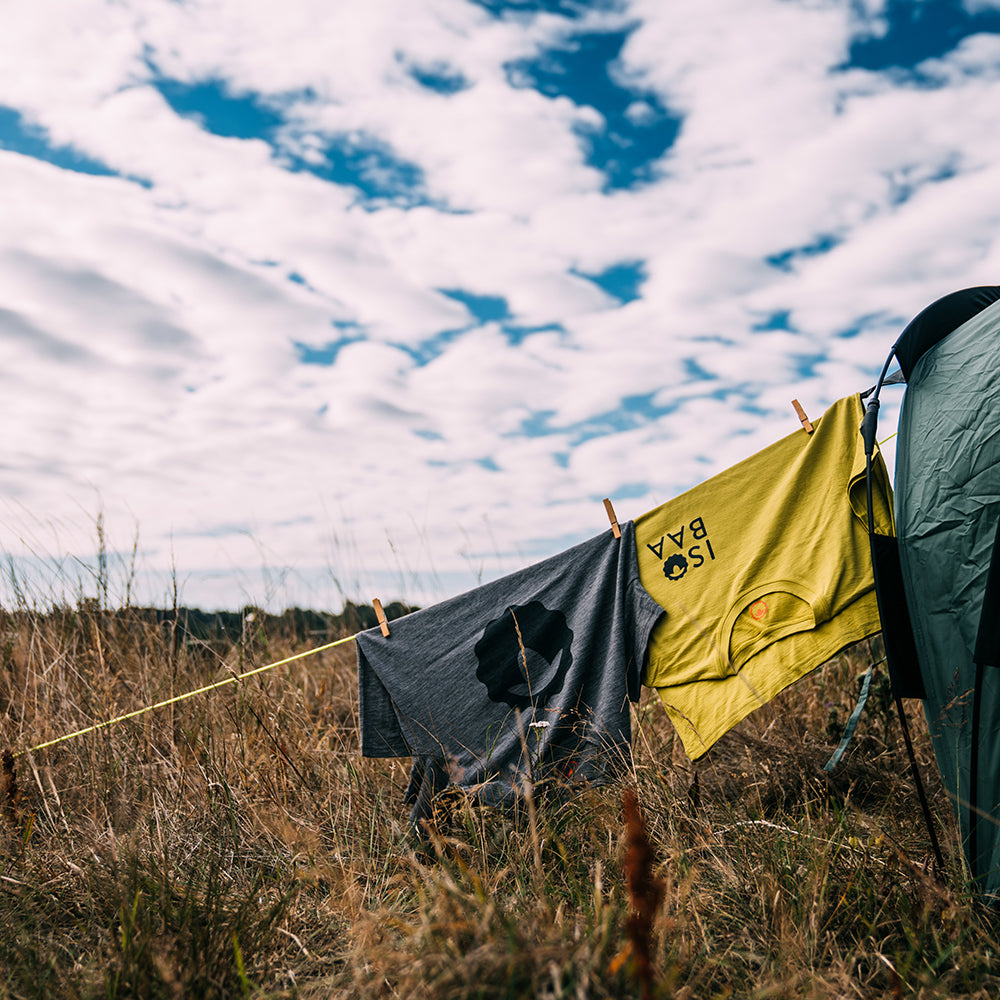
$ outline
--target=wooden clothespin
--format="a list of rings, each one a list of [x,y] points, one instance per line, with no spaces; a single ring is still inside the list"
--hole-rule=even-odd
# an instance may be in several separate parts
[[[809,420],[798,399],[793,399],[792,404],[799,419],[803,427],[807,433],[811,434],[815,430],[812,424]]]
[[[609,498],[605,498],[603,502],[608,516],[611,523],[611,527],[615,538],[621,538],[621,532],[613,506]]]
[[[378,598],[373,598],[373,605],[383,637],[389,637],[390,633],[386,616],[380,601]]]

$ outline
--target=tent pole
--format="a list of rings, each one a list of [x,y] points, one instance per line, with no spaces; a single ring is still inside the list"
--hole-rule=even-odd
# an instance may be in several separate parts
[[[875,540],[874,507],[872,477],[872,464],[876,438],[880,391],[895,353],[895,345],[886,360],[876,385],[872,391],[860,430],[864,444],[866,459],[866,491],[869,543],[873,575],[875,571]],[[943,875],[944,863],[933,820],[914,752],[904,708],[899,694],[894,689],[893,694],[915,785],[932,846],[936,864],[936,873],[939,878]]]
[[[936,873],[940,879],[944,870],[944,863],[932,816],[917,763],[911,739],[907,720],[901,698],[897,694],[894,698],[914,781],[931,842],[936,864]]]
[[[970,757],[970,786],[968,799],[969,823],[969,860],[972,879],[977,885],[984,874],[979,853],[978,834],[980,817],[979,800],[980,731],[981,725],[982,691],[985,678],[985,667],[1000,664],[1000,628],[998,624],[998,609],[1000,605],[1000,518],[998,521],[989,566],[978,632],[973,655],[976,671],[973,693]]]
[[[973,882],[978,886],[980,875],[980,864],[978,842],[978,823],[979,817],[978,798],[979,776],[979,741],[983,677],[984,669],[982,661],[977,661],[976,666],[976,675],[973,696],[971,744],[970,751],[970,780],[968,813],[969,817],[969,863]]]

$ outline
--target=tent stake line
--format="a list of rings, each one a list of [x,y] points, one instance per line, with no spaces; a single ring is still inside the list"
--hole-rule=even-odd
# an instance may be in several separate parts
[[[355,634],[265,665],[162,701],[132,711],[92,725],[18,752],[13,756],[18,756],[39,751],[90,733],[98,731],[153,711],[223,687],[275,668],[322,652],[355,640],[358,634]]]

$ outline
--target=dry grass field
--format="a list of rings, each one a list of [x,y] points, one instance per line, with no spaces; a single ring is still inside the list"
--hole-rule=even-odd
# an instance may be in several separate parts
[[[427,843],[412,838],[401,799],[410,763],[359,757],[354,646],[350,643],[33,753],[43,742],[335,639],[335,632],[303,634],[292,617],[253,616],[235,637],[194,638],[175,615],[106,608],[104,596],[44,611],[23,602],[0,611],[0,746],[15,755],[3,777],[0,885],[0,997],[427,997],[431,998],[744,997],[762,998],[993,997],[1000,995],[1000,940],[992,920],[969,899],[952,822],[916,704],[910,719],[946,857],[946,870],[935,874],[898,727],[881,682],[841,768],[829,778],[821,770],[840,734],[872,652],[867,643],[821,668],[754,716],[694,767],[678,752],[666,714],[649,694],[635,710],[633,762],[619,783],[553,802],[537,801],[529,788],[518,812],[500,815],[459,800],[449,802]],[[630,788],[646,825],[626,824],[623,796]]]

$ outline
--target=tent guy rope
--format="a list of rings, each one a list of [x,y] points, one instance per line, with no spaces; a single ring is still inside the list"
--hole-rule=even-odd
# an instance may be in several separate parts
[[[181,694],[92,725],[26,749],[18,751],[14,756],[21,756],[27,753],[33,753],[76,738],[140,716],[147,713],[223,687],[275,668],[331,649],[355,640],[360,632],[253,669],[237,675],[233,675],[222,680]]]

